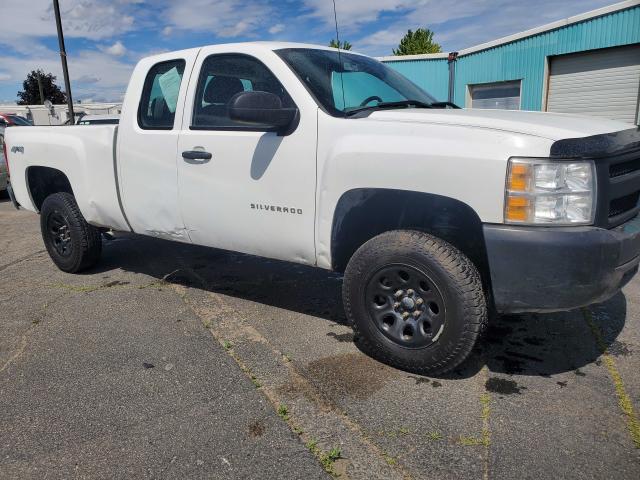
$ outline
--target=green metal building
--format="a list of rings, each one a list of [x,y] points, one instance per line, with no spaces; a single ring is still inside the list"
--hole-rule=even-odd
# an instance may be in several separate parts
[[[453,53],[380,58],[385,63],[402,73],[443,102],[447,100],[468,108],[494,108],[548,111],[592,115],[635,123],[639,123],[640,85],[640,0],[626,1]]]

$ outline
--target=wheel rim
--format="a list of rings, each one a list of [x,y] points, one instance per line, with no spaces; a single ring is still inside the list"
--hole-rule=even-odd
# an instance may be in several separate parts
[[[69,257],[72,253],[73,248],[70,233],[69,223],[63,214],[56,210],[49,215],[47,219],[47,232],[51,244],[56,252],[63,257]]]
[[[417,268],[403,264],[393,264],[381,268],[370,277],[365,289],[365,300],[370,317],[383,335],[396,344],[409,348],[423,348],[436,342],[444,329],[446,322],[446,309],[443,297],[435,284],[427,274]]]

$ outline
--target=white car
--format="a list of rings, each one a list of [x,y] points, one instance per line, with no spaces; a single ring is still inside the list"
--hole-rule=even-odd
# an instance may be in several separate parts
[[[95,265],[102,249],[100,231],[115,230],[248,253],[344,272],[343,305],[363,349],[394,366],[425,374],[438,374],[456,367],[468,356],[486,323],[488,306],[500,312],[561,311],[610,298],[637,272],[640,259],[640,133],[634,125],[592,118],[534,112],[460,109],[439,102],[391,68],[367,56],[311,45],[282,43],[248,43],[211,46],[161,54],[140,60],[130,80],[118,126],[11,128],[6,137],[15,203],[40,214],[44,243],[54,263],[65,272],[77,272]]]
[[[115,124],[119,124],[120,115],[108,115],[104,114],[102,115],[85,115],[79,118],[77,122],[78,125],[96,125]]]

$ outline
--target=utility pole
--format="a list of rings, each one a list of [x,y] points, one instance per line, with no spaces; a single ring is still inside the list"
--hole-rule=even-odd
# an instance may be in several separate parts
[[[66,92],[69,115],[71,125],[75,124],[75,117],[73,107],[73,103],[70,83],[67,62],[67,58],[62,27],[61,21],[59,4],[58,0],[53,0],[54,11],[55,15],[60,52],[61,59],[64,79]]]
[[[42,81],[41,76],[39,71],[37,71],[37,79],[39,91],[40,103],[42,105],[44,105],[45,98],[44,97]]]

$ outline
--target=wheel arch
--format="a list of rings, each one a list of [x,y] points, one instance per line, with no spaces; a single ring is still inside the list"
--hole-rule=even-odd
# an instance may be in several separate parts
[[[69,193],[75,197],[70,181],[66,174],[60,170],[55,168],[43,166],[29,166],[25,172],[27,189],[31,201],[37,212],[40,212],[42,204],[47,197],[52,194],[62,192]]]
[[[360,188],[347,191],[340,198],[334,211],[331,234],[331,261],[332,269],[343,273],[349,260],[358,248],[373,237],[388,231],[402,229],[411,229],[425,232],[443,239],[463,252],[476,266],[480,272],[486,289],[490,284],[487,256],[481,220],[473,208],[458,200],[444,196],[421,192],[393,189],[371,188]]]

